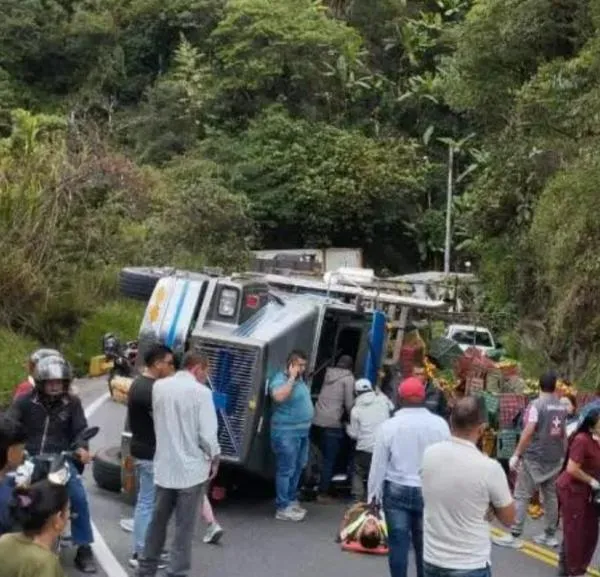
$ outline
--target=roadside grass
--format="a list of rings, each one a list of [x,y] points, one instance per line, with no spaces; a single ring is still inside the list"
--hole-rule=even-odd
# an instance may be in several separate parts
[[[14,389],[16,385],[24,380],[26,373],[25,368],[25,364],[28,357],[38,346],[35,340],[18,334],[10,330],[4,328],[0,328],[0,349],[3,353],[3,362],[0,371],[0,406],[6,406],[10,401]]]
[[[145,307],[145,303],[124,299],[110,302],[102,306],[87,319],[81,325],[73,337],[64,347],[64,353],[73,366],[77,376],[85,375],[88,371],[89,358],[102,354],[102,336],[107,333],[112,333],[122,342],[137,338]]]

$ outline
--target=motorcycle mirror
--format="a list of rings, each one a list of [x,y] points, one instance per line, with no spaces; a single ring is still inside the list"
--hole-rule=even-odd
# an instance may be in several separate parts
[[[93,438],[98,434],[100,429],[98,426],[94,426],[87,429],[82,433],[81,438],[83,441],[87,441]]]

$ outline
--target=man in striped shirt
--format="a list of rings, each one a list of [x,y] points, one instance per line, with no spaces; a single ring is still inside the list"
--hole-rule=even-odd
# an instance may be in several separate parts
[[[155,507],[146,538],[143,557],[140,561],[139,577],[152,577],[156,575],[161,553],[165,545],[167,526],[172,515],[176,514],[175,532],[167,574],[186,577],[191,569],[191,553],[192,541],[200,503],[206,491],[208,483],[218,472],[220,449],[218,442],[218,421],[210,388],[198,385],[206,381],[209,369],[209,359],[203,354],[191,351],[183,357],[182,369],[170,377],[156,381],[152,393],[152,401],[156,441],[154,468],[156,491]]]

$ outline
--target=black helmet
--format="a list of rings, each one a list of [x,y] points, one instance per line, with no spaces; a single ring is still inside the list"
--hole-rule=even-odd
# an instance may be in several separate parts
[[[70,366],[62,356],[56,355],[51,356],[45,356],[38,361],[35,367],[33,377],[36,387],[40,392],[44,392],[44,383],[48,381],[58,380],[63,381],[64,387],[64,391],[67,392],[72,380],[72,371]]]

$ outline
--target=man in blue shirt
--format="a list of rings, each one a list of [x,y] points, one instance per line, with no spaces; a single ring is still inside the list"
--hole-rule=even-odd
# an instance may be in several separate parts
[[[23,461],[26,435],[19,423],[5,415],[0,415],[0,535],[10,532],[14,529],[13,522],[10,513],[10,504],[12,500],[15,483],[14,477],[7,474],[15,470]]]
[[[308,461],[309,443],[309,432],[314,414],[314,410],[309,389],[303,377],[306,370],[307,360],[306,354],[300,351],[292,351],[288,358],[286,371],[279,372],[269,383],[269,390],[273,403],[271,419],[271,441],[276,463],[276,519],[297,522],[305,518],[306,512],[298,503],[298,487],[302,472]]]

